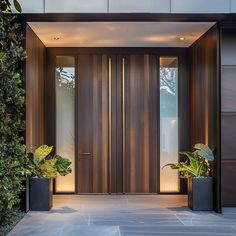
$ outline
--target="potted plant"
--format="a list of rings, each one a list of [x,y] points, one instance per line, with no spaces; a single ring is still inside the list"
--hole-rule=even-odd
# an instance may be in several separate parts
[[[168,166],[175,170],[179,170],[181,178],[188,178],[188,206],[193,210],[202,210],[200,211],[209,210],[213,210],[213,178],[211,177],[212,171],[212,163],[214,159],[213,151],[207,146],[203,144],[199,143],[194,146],[195,151],[191,152],[180,152],[187,157],[186,161],[181,161],[176,164],[166,164],[163,168]]]
[[[52,205],[52,179],[57,177],[59,175],[64,176],[72,172],[70,167],[71,163],[70,160],[62,157],[58,155],[50,155],[53,148],[52,146],[43,145],[35,149],[31,149],[27,154],[27,161],[28,159],[26,175],[29,177],[29,183],[30,205],[30,210],[35,211],[47,211],[51,209]]]

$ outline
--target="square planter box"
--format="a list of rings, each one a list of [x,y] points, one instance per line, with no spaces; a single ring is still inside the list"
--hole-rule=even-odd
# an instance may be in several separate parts
[[[40,178],[30,178],[29,184],[30,192],[30,207],[29,207],[31,211],[48,211],[51,209],[52,205],[52,185],[53,187],[52,179]]]
[[[201,178],[189,178],[188,183],[188,205],[190,209],[198,211],[212,211],[213,209],[213,178],[211,177],[205,177]]]

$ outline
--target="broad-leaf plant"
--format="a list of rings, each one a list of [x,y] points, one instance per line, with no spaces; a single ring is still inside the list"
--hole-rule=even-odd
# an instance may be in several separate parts
[[[172,163],[166,165],[162,168],[169,167],[180,172],[180,176],[181,178],[200,177],[208,177],[211,175],[212,163],[214,159],[214,155],[212,150],[206,145],[201,143],[199,143],[194,146],[195,151],[191,152],[180,152],[180,156],[181,155],[187,156],[185,161],[181,161],[178,163]]]
[[[59,175],[64,176],[68,174],[72,171],[70,167],[71,163],[72,162],[68,159],[56,154],[55,155],[51,155],[51,153],[53,148],[54,147],[45,145],[41,145],[41,146],[35,149],[31,149],[27,154],[28,158],[28,162],[27,166],[26,175],[31,177],[46,178],[55,178]]]

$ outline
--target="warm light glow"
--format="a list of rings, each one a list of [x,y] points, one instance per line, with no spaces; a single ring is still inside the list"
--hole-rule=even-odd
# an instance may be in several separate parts
[[[56,62],[56,76],[55,80],[56,94],[56,152],[60,155],[66,158],[69,158],[72,162],[71,169],[72,167],[72,173],[65,176],[61,176],[57,177],[56,182],[56,192],[75,192],[75,149],[74,132],[75,128],[74,123],[74,102],[75,90],[74,86],[75,76],[75,58],[68,56],[58,56]]]
[[[169,167],[163,168],[166,164],[173,163],[177,163],[179,159],[179,141],[178,134],[179,136],[178,127],[178,57],[161,57],[160,60],[160,190],[162,193],[169,192],[179,192],[179,174],[177,170],[173,170]]]
[[[182,41],[186,39],[183,37],[178,38]]]
[[[28,23],[32,29],[42,41],[46,47],[188,47],[210,28],[216,23],[213,22],[28,22]],[[187,36],[183,42],[179,40],[179,36],[183,37]],[[52,40],[55,38],[59,38],[59,40]]]

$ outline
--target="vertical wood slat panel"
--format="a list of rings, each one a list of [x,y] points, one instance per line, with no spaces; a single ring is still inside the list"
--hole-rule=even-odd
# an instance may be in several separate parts
[[[191,146],[198,142],[204,143],[214,148],[216,144],[215,133],[215,125],[213,117],[216,113],[216,107],[215,103],[212,98],[216,89],[214,80],[217,76],[217,54],[217,46],[216,41],[215,30],[213,30],[200,39],[192,45],[190,49],[191,53],[191,119]]]
[[[45,142],[44,125],[44,89],[45,67],[45,57],[46,49],[44,45],[37,36],[27,24],[26,31],[26,50],[27,54],[26,65],[26,143],[27,147],[33,147],[41,145]]]
[[[92,77],[93,79],[92,70],[92,61],[90,55],[79,55],[78,58],[78,118],[78,143],[75,145],[78,145],[78,188],[79,193],[88,193],[93,192],[93,162],[90,156],[81,156],[79,153],[86,152],[94,153],[91,146],[91,141],[93,125],[92,117],[93,113],[92,108],[93,108],[92,103]]]
[[[84,55],[79,55],[78,58],[79,83],[78,90],[78,144],[79,148],[78,175],[78,188],[80,193],[108,193],[108,112],[108,71],[107,56],[97,55],[90,55],[86,54]],[[84,156],[79,153],[91,153],[91,156],[88,155]]]
[[[157,183],[156,172],[158,171],[157,162],[158,155],[156,145],[157,147],[157,106],[155,106],[157,97],[157,90],[152,86],[157,84],[157,77],[155,72],[157,68],[156,62],[156,58],[149,55],[130,55],[128,58],[129,64],[127,63],[126,68],[129,66],[129,71],[126,71],[125,92],[126,101],[125,102],[125,133],[126,131],[125,140],[125,157],[126,177],[125,184],[127,193],[144,193],[157,192]],[[150,121],[156,120],[154,124]],[[150,63],[152,63],[152,67],[150,67]],[[154,142],[150,142],[150,140],[154,140]],[[155,66],[153,63],[155,60]]]
[[[218,52],[218,47],[219,43],[218,38],[218,29],[215,25],[190,47],[190,55],[191,63],[190,74],[191,78],[190,82],[191,106],[191,115],[190,119],[191,125],[190,129],[191,139],[191,148],[195,144],[199,142],[207,144],[212,148],[216,148],[216,152],[213,171],[214,183],[214,209],[219,212],[221,211],[221,199],[220,186],[221,182],[220,171],[221,166],[220,159],[219,130],[220,128],[217,120],[219,119],[218,114],[219,107],[217,95],[219,97],[218,90]]]
[[[111,171],[110,175],[111,181],[111,186],[110,193],[122,193],[122,166],[122,101],[121,97],[122,91],[122,86],[121,79],[117,79],[121,77],[121,60],[119,56],[115,55],[109,55],[109,59],[110,57],[112,62],[111,69],[112,91],[111,104],[112,108],[111,113],[112,118],[111,125],[111,130],[112,134],[111,141]]]

